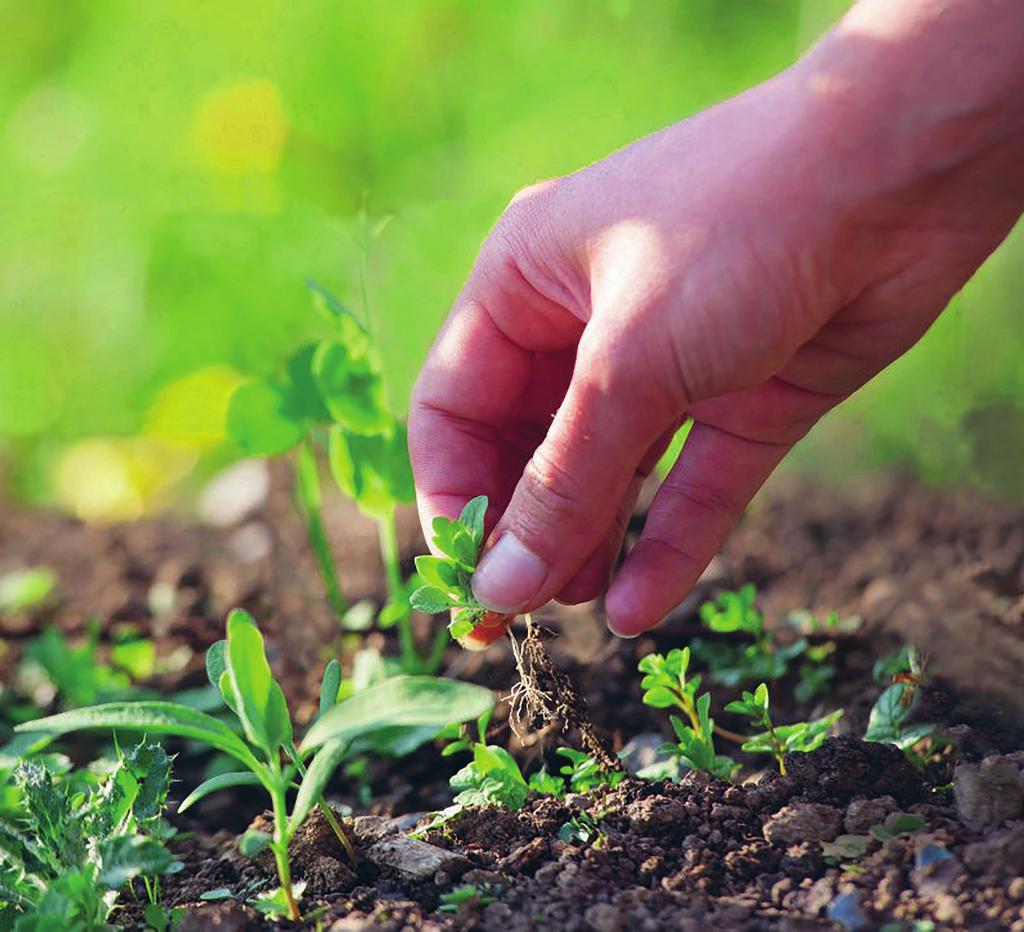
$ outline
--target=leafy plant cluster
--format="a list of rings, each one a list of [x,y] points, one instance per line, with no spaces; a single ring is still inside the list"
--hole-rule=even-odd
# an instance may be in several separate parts
[[[873,673],[877,682],[890,682],[879,696],[871,710],[864,740],[892,744],[904,751],[912,762],[920,764],[921,760],[914,754],[914,747],[925,739],[935,736],[936,728],[934,724],[914,721],[920,697],[920,689],[925,677],[925,664],[919,652],[913,646],[905,646],[876,662]]]
[[[88,929],[104,928],[115,907],[118,892],[140,877],[145,889],[147,923],[161,929],[167,921],[160,904],[160,877],[181,867],[164,846],[174,833],[163,818],[171,776],[171,759],[159,744],[142,742],[119,756],[114,765],[72,772],[66,759],[56,755],[20,762],[11,777],[19,793],[18,805],[0,823],[0,927],[17,930]]]
[[[644,703],[654,708],[674,709],[683,714],[670,713],[670,721],[677,738],[677,743],[664,745],[662,751],[672,755],[674,765],[650,776],[668,776],[678,772],[678,763],[695,770],[702,770],[722,779],[729,779],[739,766],[731,757],[716,752],[715,734],[737,743],[748,753],[771,755],[781,772],[785,774],[785,755],[794,752],[808,752],[820,746],[828,735],[832,726],[842,715],[842,709],[812,721],[779,726],[771,720],[768,687],[763,681],[753,692],[743,691],[742,699],[729,702],[725,711],[745,716],[759,732],[748,736],[722,729],[710,716],[711,696],[709,692],[700,693],[702,676],[688,674],[691,657],[690,647],[672,650],[666,655],[655,653],[643,657],[637,666],[643,675]]]
[[[420,656],[412,633],[408,596],[419,581],[403,579],[395,527],[395,506],[415,498],[404,424],[395,417],[388,406],[381,361],[368,328],[323,287],[311,283],[315,306],[332,329],[330,336],[303,345],[288,358],[283,371],[271,376],[247,379],[232,393],[227,420],[229,435],[250,456],[269,457],[295,452],[295,495],[332,609],[344,625],[351,611],[343,595],[322,516],[322,492],[316,450],[325,444],[330,473],[339,489],[376,522],[390,598],[377,617],[381,627],[399,626],[402,671],[408,673],[432,672],[439,668],[446,641],[440,636],[426,656]],[[364,609],[354,606],[353,624],[360,625]]]
[[[470,583],[484,539],[484,522],[488,504],[486,496],[478,496],[466,504],[458,518],[453,520],[440,516],[434,518],[432,524],[432,542],[442,556],[421,555],[417,557],[415,563],[418,574],[425,584],[411,594],[411,605],[418,610],[432,614],[455,610],[448,631],[455,640],[471,633],[487,613],[474,596]]]
[[[745,682],[776,681],[786,676],[796,662],[800,660],[795,696],[799,702],[807,702],[826,691],[836,671],[828,659],[836,647],[831,640],[815,645],[804,634],[788,644],[778,644],[755,604],[756,590],[753,584],[745,584],[739,590],[722,592],[715,600],[705,602],[700,609],[701,623],[712,633],[747,635],[750,643],[743,643],[695,638],[690,645],[695,659],[710,672],[711,677],[722,686],[735,687]],[[791,616],[791,622],[812,632],[829,634],[848,629],[849,625],[834,613],[823,623],[809,617]]]
[[[342,671],[336,660],[328,664],[323,677],[318,718],[297,744],[285,697],[267,662],[263,639],[252,617],[237,609],[227,619],[227,639],[213,644],[206,656],[207,674],[240,726],[241,734],[215,717],[184,705],[162,701],[111,702],[63,713],[19,726],[19,730],[58,735],[86,728],[114,728],[169,735],[201,742],[242,764],[243,769],[216,775],[192,791],[179,807],[182,812],[215,791],[245,785],[262,786],[270,797],[274,826],[272,835],[248,834],[241,843],[249,856],[269,847],[274,856],[281,887],[260,905],[268,911],[282,911],[295,921],[300,915],[292,883],[288,843],[314,807],[319,807],[345,849],[353,854],[347,830],[321,797],[334,770],[359,749],[361,740],[396,727],[431,726],[435,731],[446,723],[476,718],[492,707],[493,695],[483,687],[427,676],[396,676],[338,702]],[[292,788],[298,790],[289,810],[288,795]]]

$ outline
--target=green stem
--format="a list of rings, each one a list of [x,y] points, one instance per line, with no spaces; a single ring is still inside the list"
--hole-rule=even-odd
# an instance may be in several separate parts
[[[328,602],[336,617],[340,620],[348,608],[342,593],[334,559],[323,521],[321,506],[322,498],[318,472],[314,455],[308,439],[299,447],[295,473],[295,493],[300,512],[304,519],[310,544],[323,582]]]
[[[337,819],[334,812],[326,803],[321,796],[318,801],[317,806],[344,848],[352,864],[356,864],[357,858],[354,844],[348,832]],[[296,748],[292,744],[285,749],[295,765],[298,772],[303,779],[306,775],[306,768]]]
[[[442,667],[447,649],[451,640],[447,626],[442,625],[436,632],[428,657],[425,663],[425,672],[431,675],[436,674]]]
[[[300,921],[301,917],[292,889],[290,865],[288,854],[289,833],[284,782],[279,780],[272,795],[273,811],[275,824],[274,841],[272,846],[281,887],[285,895],[291,921]],[[280,769],[278,765],[275,776],[280,777]]]
[[[388,595],[391,600],[398,600],[404,598],[404,587],[402,577],[394,509],[392,508],[378,519],[378,530],[380,550],[388,586]],[[398,632],[400,647],[400,660],[403,671],[410,673],[420,672],[423,664],[418,652],[412,630],[411,613],[406,613],[398,622]]]

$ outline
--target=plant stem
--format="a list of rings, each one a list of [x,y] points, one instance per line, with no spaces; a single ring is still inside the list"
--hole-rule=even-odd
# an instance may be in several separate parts
[[[299,448],[294,477],[295,496],[306,527],[308,537],[323,583],[328,602],[335,616],[340,620],[348,608],[342,593],[333,555],[323,522],[321,507],[322,496],[315,458],[310,444],[306,439]]]
[[[404,587],[402,577],[394,509],[390,508],[385,514],[378,518],[378,531],[380,551],[387,581],[389,598],[394,601],[404,598]],[[423,663],[419,655],[412,632],[411,613],[406,613],[398,622],[398,632],[400,647],[400,660],[403,671],[407,673],[417,673],[422,669]]]
[[[301,915],[294,897],[292,887],[288,848],[289,837],[284,784],[281,778],[279,765],[275,768],[278,785],[272,794],[273,810],[275,826],[274,839],[272,846],[281,887],[285,895],[290,917],[293,921],[300,922]]]
[[[357,858],[355,847],[347,830],[338,820],[335,814],[321,796],[317,806],[344,848],[352,864],[356,864]],[[296,748],[292,744],[285,749],[295,765],[300,776],[306,778],[306,768]]]
[[[744,744],[748,739],[748,737],[721,727],[716,723],[713,727],[713,732],[723,738],[737,744]]]

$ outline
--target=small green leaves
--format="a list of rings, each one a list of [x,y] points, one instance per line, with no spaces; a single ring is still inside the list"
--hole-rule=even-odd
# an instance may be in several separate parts
[[[478,743],[473,745],[473,760],[450,779],[451,788],[459,791],[455,799],[456,803],[463,806],[501,806],[514,810],[520,809],[525,802],[529,789],[528,785],[517,763],[505,749],[497,746]]]
[[[916,704],[916,689],[912,684],[899,682],[886,688],[875,703],[870,712],[868,724],[864,737],[865,741],[892,744],[905,751],[934,732],[935,726],[929,723],[919,723],[911,724],[907,722]]]
[[[475,598],[470,583],[484,539],[487,496],[478,496],[466,504],[458,519],[452,520],[442,516],[434,517],[432,524],[432,543],[443,556],[420,556],[416,558],[417,571],[426,584],[412,593],[410,600],[413,608],[433,615],[451,609],[459,609],[449,626],[450,635],[457,640],[469,635],[486,614]]]
[[[701,607],[700,612],[703,623],[712,631],[724,633],[741,631],[756,637],[761,635],[764,625],[763,617],[754,605],[756,593],[755,587],[751,584],[746,584],[737,591],[721,593],[715,601],[705,602]]]
[[[139,876],[159,876],[167,872],[173,863],[173,858],[165,848],[156,840],[138,835],[119,835],[104,841],[99,847],[100,870],[96,880],[100,886],[109,890],[116,890],[132,879]]]
[[[271,456],[284,452],[297,444],[305,434],[304,424],[293,415],[287,386],[271,380],[254,378],[241,383],[232,393],[227,418],[227,429],[230,436],[247,455],[254,456]]]

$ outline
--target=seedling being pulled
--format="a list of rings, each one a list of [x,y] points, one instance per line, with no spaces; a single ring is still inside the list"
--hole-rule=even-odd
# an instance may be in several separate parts
[[[335,659],[326,668],[321,689],[319,717],[297,745],[284,693],[272,674],[265,655],[263,638],[251,616],[237,609],[228,616],[226,640],[215,643],[205,656],[208,676],[242,726],[242,737],[220,720],[186,706],[164,701],[112,702],[63,713],[19,726],[18,730],[57,735],[88,728],[117,728],[198,740],[242,763],[244,770],[214,776],[195,789],[178,808],[181,812],[215,791],[243,785],[262,785],[272,800],[274,834],[245,840],[246,851],[252,854],[265,847],[273,851],[280,883],[279,898],[287,915],[296,922],[300,916],[292,884],[288,844],[315,805],[319,807],[351,859],[356,857],[354,847],[342,822],[322,800],[322,794],[336,768],[349,756],[354,740],[393,726],[433,726],[475,718],[489,709],[494,701],[490,691],[475,685],[426,676],[398,676],[374,685],[339,703],[340,667]],[[299,787],[289,813],[287,797],[288,790]]]

